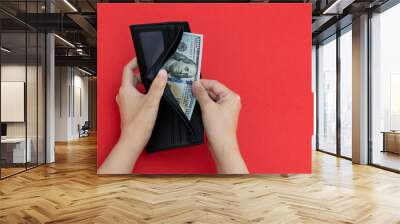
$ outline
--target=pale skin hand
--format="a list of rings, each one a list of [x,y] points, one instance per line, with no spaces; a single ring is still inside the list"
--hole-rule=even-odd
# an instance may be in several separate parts
[[[143,94],[138,91],[135,86],[140,82],[140,78],[133,75],[133,70],[137,68],[137,61],[135,57],[124,68],[121,86],[118,94],[116,98],[119,108],[121,120],[121,132],[119,140],[98,170],[98,174],[130,174],[137,159],[147,143],[151,135],[154,126],[158,111],[159,103],[164,91],[167,81],[167,74],[165,70],[160,70],[157,76],[152,83],[150,88],[147,94]]]
[[[203,80],[194,82],[192,88],[193,92],[201,107],[203,121],[205,128],[209,147],[217,166],[218,173],[229,174],[248,174],[248,169],[240,153],[236,135],[237,127],[241,105],[240,96],[217,81],[213,80]]]
[[[140,78],[132,73],[137,67],[136,57],[126,65],[124,69],[121,86],[116,99],[119,107],[121,120],[121,134],[118,141],[106,159],[98,170],[98,174],[129,174],[133,168],[137,159],[147,143],[151,135],[154,126],[158,111],[159,103],[164,91],[167,81],[167,74],[165,70],[160,70],[157,76],[154,80],[147,94],[143,94],[138,91],[135,86],[140,82]],[[202,111],[203,121],[206,131],[210,149],[216,163],[219,173],[243,174],[248,173],[247,167],[243,160],[239,150],[236,135],[237,124],[241,105],[239,96],[221,84],[216,81],[210,80],[203,80],[200,82],[195,82],[193,86],[193,92],[199,102]]]

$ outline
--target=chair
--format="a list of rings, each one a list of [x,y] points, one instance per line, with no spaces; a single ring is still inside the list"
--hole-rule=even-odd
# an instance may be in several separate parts
[[[80,125],[78,124],[79,138],[84,137],[85,137],[89,136],[89,132],[90,126],[89,121],[85,121],[85,122],[80,128]]]

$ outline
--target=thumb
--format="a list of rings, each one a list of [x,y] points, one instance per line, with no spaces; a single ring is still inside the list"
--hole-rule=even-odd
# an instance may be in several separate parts
[[[150,103],[153,104],[158,105],[161,98],[163,94],[167,81],[167,72],[163,69],[161,69],[158,73],[156,77],[153,81],[148,92],[146,97],[147,97]]]
[[[200,106],[203,108],[208,104],[213,102],[211,98],[209,96],[206,90],[199,81],[195,81],[194,83],[193,81],[192,90],[194,95],[199,102]]]

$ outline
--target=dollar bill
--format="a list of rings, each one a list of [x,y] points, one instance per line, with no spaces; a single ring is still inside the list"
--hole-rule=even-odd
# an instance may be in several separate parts
[[[201,62],[202,57],[203,37],[201,34],[196,34],[184,32],[180,43],[176,51],[166,62],[163,67],[168,72],[168,81],[167,85],[171,91],[185,115],[190,120],[192,116],[196,101],[196,100],[192,93],[192,83],[200,78]]]

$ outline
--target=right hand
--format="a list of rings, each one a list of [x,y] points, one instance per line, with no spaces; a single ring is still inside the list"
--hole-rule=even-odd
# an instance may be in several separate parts
[[[200,105],[202,113],[202,117],[205,128],[209,146],[213,156],[216,161],[218,170],[221,173],[233,173],[237,174],[242,173],[248,173],[247,168],[241,156],[236,136],[238,120],[241,107],[241,103],[240,96],[217,81],[213,80],[202,80],[193,83],[193,93]]]

